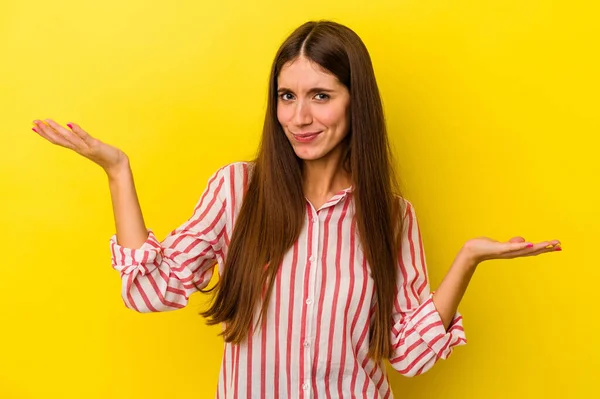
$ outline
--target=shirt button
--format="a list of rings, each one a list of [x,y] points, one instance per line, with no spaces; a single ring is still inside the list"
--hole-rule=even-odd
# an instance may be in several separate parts
[[[316,223],[317,221],[317,219],[313,217],[312,220],[313,223]]]
[[[313,299],[310,298],[306,299],[306,304],[309,304],[309,306],[312,302],[312,300]]]
[[[311,256],[309,260],[312,262],[316,261],[315,260],[315,256]]]
[[[305,342],[304,340],[304,345],[305,347],[309,347],[310,345],[309,341],[307,339]]]
[[[303,390],[307,390],[308,388],[308,383],[304,383],[302,386]]]

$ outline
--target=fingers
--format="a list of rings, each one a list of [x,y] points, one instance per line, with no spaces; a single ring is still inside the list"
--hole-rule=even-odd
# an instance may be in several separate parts
[[[80,126],[74,123],[71,122],[67,124],[76,135],[80,138],[87,144],[89,145],[92,138],[88,133],[83,130]]]
[[[535,256],[540,254],[558,251],[562,251],[562,248],[559,240],[552,240],[550,241],[545,241],[535,244],[526,242],[522,243],[508,243],[508,245],[512,246],[512,250],[505,252],[502,258],[513,258],[529,256]]]
[[[67,140],[50,126],[43,122],[35,119],[34,124],[35,126],[34,131],[35,131],[47,140],[54,144],[63,146],[70,149],[75,150],[74,144]]]
[[[511,252],[520,251],[526,249],[533,248],[535,245],[531,243],[523,240],[523,241],[514,242],[512,241],[513,239],[507,243],[505,245],[505,252]]]
[[[540,255],[546,253],[550,253],[560,251],[562,251],[562,247],[561,246],[557,246],[555,247],[551,247],[543,248],[539,250],[523,255],[524,256],[535,256]]]
[[[87,144],[80,136],[58,124],[54,121],[50,119],[46,119],[45,121],[58,133],[66,140],[72,144],[72,145],[80,150],[84,150],[88,148]]]
[[[516,251],[527,248],[531,252],[536,251],[543,248],[552,248],[560,244],[560,240],[556,240],[544,241],[536,244],[526,241],[521,237],[515,237],[510,240],[507,244],[506,249],[509,251]]]
[[[536,252],[540,250],[547,249],[553,250],[558,247],[560,247],[560,241],[558,240],[551,240],[549,241],[544,241],[536,244],[532,247],[531,252]]]

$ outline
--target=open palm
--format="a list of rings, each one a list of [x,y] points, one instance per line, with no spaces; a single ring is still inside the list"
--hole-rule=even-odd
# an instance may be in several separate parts
[[[545,253],[561,251],[562,248],[559,240],[544,241],[537,243],[532,243],[527,241],[522,237],[514,237],[505,242],[496,241],[487,237],[478,237],[468,241],[463,248],[471,258],[477,263],[487,260],[496,259],[510,259],[514,258],[539,255]]]
[[[127,161],[127,157],[125,153],[119,149],[104,142],[92,136],[75,123],[67,124],[70,129],[65,128],[51,119],[46,119],[45,122],[40,120],[35,120],[33,130],[50,142],[54,144],[71,150],[99,165],[107,172],[117,167]]]

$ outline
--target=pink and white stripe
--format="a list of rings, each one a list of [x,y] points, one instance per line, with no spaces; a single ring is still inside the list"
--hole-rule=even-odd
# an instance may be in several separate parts
[[[354,214],[353,191],[350,187],[339,192],[317,210],[307,199],[304,228],[298,240],[285,256],[278,273],[266,318],[258,330],[250,333],[248,339],[240,345],[225,344],[219,380],[216,389],[216,398],[336,398],[340,397],[393,398],[384,364],[378,364],[367,358],[369,329],[376,299],[369,266],[363,254],[352,218]],[[171,311],[186,306],[190,295],[208,284],[215,270],[221,274],[234,225],[252,169],[252,163],[236,162],[224,166],[212,175],[190,218],[159,243],[151,229],[145,243],[137,250],[118,245],[116,235],[111,236],[112,266],[121,273],[123,301],[127,307],[139,312]],[[394,304],[393,324],[390,335],[395,354],[390,360],[391,367],[407,377],[427,372],[438,360],[448,358],[454,347],[467,344],[461,315],[457,312],[447,332],[433,304],[420,232],[414,210],[410,202],[401,198],[404,214],[404,227],[402,244],[398,259],[397,293]]]

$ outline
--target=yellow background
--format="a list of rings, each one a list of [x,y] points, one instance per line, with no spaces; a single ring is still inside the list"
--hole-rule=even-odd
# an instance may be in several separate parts
[[[0,284],[0,398],[113,398],[214,397],[222,351],[219,327],[208,328],[199,314],[207,297],[194,295],[188,308],[165,314],[137,314],[123,307],[118,273],[111,268],[108,240],[114,229],[107,179],[100,168],[70,151],[50,144],[30,130],[32,119],[52,118],[62,124],[76,122],[93,135],[123,149],[130,157],[146,222],[161,238],[189,216],[211,173],[227,162],[252,158],[258,143],[265,106],[268,71],[277,47],[294,28],[309,19],[329,18],[348,25],[363,38],[372,56],[407,197],[414,203],[420,220],[433,288],[438,285],[461,245],[471,237],[486,235],[503,241],[516,234],[535,241],[557,238],[563,242],[564,252],[530,258],[481,264],[460,306],[469,343],[424,375],[409,380],[390,371],[395,395],[400,398],[599,398],[598,289],[599,194],[598,49],[598,7],[593,0],[383,1],[179,1],[154,5],[142,0],[96,2],[4,0],[0,17],[1,212],[2,272]]]

